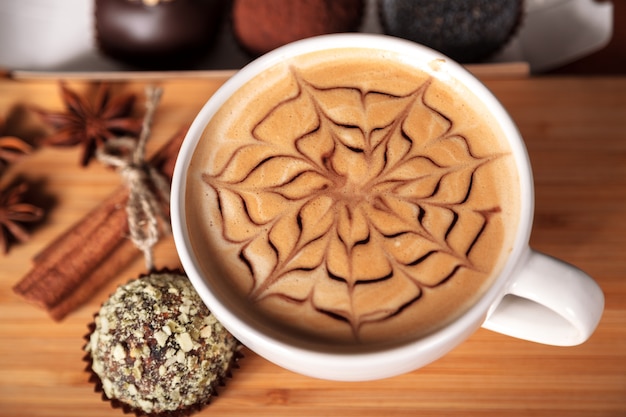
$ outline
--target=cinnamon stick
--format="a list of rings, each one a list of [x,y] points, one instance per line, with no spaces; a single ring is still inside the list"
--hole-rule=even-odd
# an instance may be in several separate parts
[[[51,309],[65,298],[69,296],[85,277],[98,266],[102,258],[111,252],[124,236],[124,231],[127,227],[124,205],[128,195],[125,189],[121,188],[94,209],[82,220],[70,228],[70,231],[54,241],[39,255],[35,258],[34,267],[14,288],[15,292],[47,309]]]
[[[94,292],[103,286],[114,276],[138,256],[140,253],[129,239],[123,239],[99,264],[94,270],[81,280],[79,280],[78,284],[58,302],[46,310],[55,321],[60,321],[86,301],[90,299]]]
[[[63,234],[56,239],[34,258],[34,265],[30,272],[15,285],[13,290],[27,300],[47,310],[54,320],[61,320],[76,308],[84,303],[96,291],[140,253],[127,238],[128,224],[125,206],[128,196],[128,188],[122,186]],[[185,135],[185,130],[180,130],[149,162],[159,169],[162,174],[171,179],[174,165],[180,146]]]

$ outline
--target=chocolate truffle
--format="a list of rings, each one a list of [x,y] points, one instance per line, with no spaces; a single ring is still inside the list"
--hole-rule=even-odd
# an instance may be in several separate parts
[[[332,33],[356,31],[362,22],[364,4],[363,0],[233,0],[232,11],[232,29],[235,37],[243,48],[253,56],[257,56],[290,42],[318,35]]]
[[[378,0],[379,15],[383,29],[386,34],[403,38],[428,46],[439,51],[460,63],[479,62],[488,58],[501,49],[515,33],[523,15],[523,0]]]
[[[143,276],[120,287],[103,305],[96,316],[85,349],[94,381],[103,392],[105,398],[111,400],[113,405],[123,407],[125,411],[151,415],[182,415],[201,408],[209,402],[218,385],[222,385],[239,356],[239,343],[211,314],[185,276],[177,273],[166,271]]]
[[[224,0],[95,0],[95,33],[97,46],[102,53],[121,62],[142,68],[159,69],[176,69],[192,65],[207,54],[215,40],[217,31],[221,20]]]

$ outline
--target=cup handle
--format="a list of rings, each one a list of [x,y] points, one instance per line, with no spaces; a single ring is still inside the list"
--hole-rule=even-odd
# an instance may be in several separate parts
[[[507,292],[483,324],[484,328],[518,338],[550,345],[563,346],[573,346],[585,342],[591,335],[599,323],[604,307],[604,296],[602,290],[594,280],[584,272],[569,264],[529,248],[528,254]]]

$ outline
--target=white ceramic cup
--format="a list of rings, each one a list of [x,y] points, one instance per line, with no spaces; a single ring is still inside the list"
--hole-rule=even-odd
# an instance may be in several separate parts
[[[487,88],[460,65],[430,49],[414,43],[381,35],[355,34],[339,34],[318,37],[296,42],[273,51],[249,64],[230,79],[209,99],[191,126],[180,151],[173,177],[171,205],[172,226],[176,245],[183,267],[201,297],[220,322],[248,348],[269,360],[292,371],[318,378],[349,381],[379,379],[415,370],[439,358],[462,342],[480,327],[523,339],[552,345],[567,346],[580,344],[589,338],[600,320],[604,305],[604,295],[593,279],[575,267],[535,251],[529,247],[529,237],[533,220],[534,200],[533,181],[530,164],[524,143],[515,125],[503,107]],[[191,157],[207,123],[224,102],[242,85],[259,73],[291,56],[322,50],[342,47],[383,49],[403,57],[403,61],[424,69],[427,64],[439,60],[435,76],[451,77],[461,82],[480,98],[495,117],[508,139],[518,169],[521,197],[521,214],[513,248],[501,272],[481,298],[463,315],[438,331],[403,345],[365,352],[340,353],[293,344],[279,336],[267,334],[234,311],[205,278],[192,249],[186,224],[185,201],[185,183]]]

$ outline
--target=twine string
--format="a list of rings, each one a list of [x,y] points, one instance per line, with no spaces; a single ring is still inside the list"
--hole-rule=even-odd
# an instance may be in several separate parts
[[[97,152],[96,157],[102,162],[116,168],[129,188],[129,196],[126,208],[128,219],[130,237],[135,246],[143,252],[147,269],[151,271],[154,267],[152,248],[158,241],[160,237],[160,223],[165,233],[169,233],[169,222],[166,214],[163,209],[163,204],[169,204],[169,196],[170,190],[168,181],[162,176],[158,170],[145,161],[146,144],[150,136],[151,127],[155,112],[162,93],[162,89],[150,85],[146,90],[146,110],[139,138],[122,137],[109,139]]]

